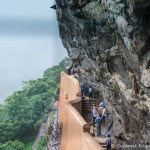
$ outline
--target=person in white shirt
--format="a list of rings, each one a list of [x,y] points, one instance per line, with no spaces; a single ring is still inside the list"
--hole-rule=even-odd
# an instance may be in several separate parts
[[[93,90],[91,86],[89,86],[89,101],[91,101],[92,100],[92,96]]]
[[[105,124],[106,111],[105,106],[104,107],[102,115],[103,119],[103,123]]]
[[[94,107],[92,111],[93,113],[93,127],[95,127],[95,120],[97,116],[98,112],[95,106]]]

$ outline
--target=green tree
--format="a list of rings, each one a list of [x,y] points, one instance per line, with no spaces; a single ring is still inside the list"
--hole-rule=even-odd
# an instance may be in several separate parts
[[[10,96],[5,100],[6,105],[0,105],[0,142],[1,142],[0,146],[0,150],[22,150],[23,148],[23,143],[22,143],[18,141],[22,141],[24,137],[32,135],[36,133],[37,133],[39,127],[42,121],[42,116],[43,118],[44,114],[53,100],[58,87],[59,87],[60,75],[61,71],[67,66],[68,58],[66,58],[60,62],[59,65],[51,67],[44,71],[43,77],[36,80],[23,81],[23,86],[22,90],[18,91],[16,91]]]
[[[13,141],[9,141],[4,144],[1,143],[0,146],[0,150],[24,150],[24,144],[21,142],[17,140],[16,139],[13,143]]]

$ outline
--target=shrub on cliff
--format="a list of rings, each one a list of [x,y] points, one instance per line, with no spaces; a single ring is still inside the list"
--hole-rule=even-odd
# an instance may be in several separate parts
[[[46,140],[46,136],[42,136],[39,141],[38,141],[36,150],[45,150],[47,142]]]

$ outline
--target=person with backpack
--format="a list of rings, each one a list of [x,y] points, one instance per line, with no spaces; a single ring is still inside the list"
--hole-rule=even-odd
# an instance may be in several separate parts
[[[71,69],[71,75],[74,75],[75,71],[75,68],[73,66]]]
[[[102,120],[102,116],[98,114],[97,115],[97,116],[95,120],[96,124],[96,127],[97,137],[101,135],[101,130]]]
[[[89,101],[92,100],[92,96],[93,90],[91,86],[89,86]]]
[[[111,148],[111,139],[109,134],[106,139],[106,146],[107,150],[110,150]]]
[[[100,131],[99,128],[100,130],[99,126],[100,118],[98,114],[97,115],[97,116],[95,120],[96,126],[97,137],[101,136],[100,135]]]

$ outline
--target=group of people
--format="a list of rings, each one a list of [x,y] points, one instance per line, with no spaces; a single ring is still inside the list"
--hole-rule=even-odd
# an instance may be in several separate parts
[[[92,108],[91,108],[93,120],[93,126],[94,128],[96,123],[97,129],[97,136],[100,136],[101,134],[101,129],[100,131],[102,123],[105,124],[106,111],[105,106],[101,106],[101,104],[98,108],[98,110],[94,104]]]
[[[90,101],[94,98],[92,98],[93,92],[93,90],[91,86],[89,86],[88,91],[89,101],[92,102]],[[85,96],[85,91],[84,87],[83,82],[80,84],[81,90],[82,97],[83,96]]]
[[[106,110],[103,102],[100,103],[98,108],[97,109],[95,105],[93,105],[93,107],[91,109],[93,121],[93,127],[96,127],[97,136],[101,136],[101,131],[102,123],[104,126],[105,122],[106,114]],[[106,146],[107,150],[110,150],[111,146],[111,139],[109,134],[106,139]],[[91,86],[89,86],[88,91],[89,101],[90,103],[93,99],[92,97],[93,95],[93,90]],[[73,76],[77,78],[78,76],[76,71],[74,67],[72,67],[71,70],[71,76]],[[81,92],[82,96],[85,96],[85,91],[83,81],[80,85],[81,89]]]
[[[96,127],[96,129],[97,137],[101,136],[101,131],[102,123],[104,126],[105,122],[106,114],[106,109],[103,103],[102,101],[97,109],[95,105],[94,104],[92,108],[91,108],[93,120],[93,127],[97,126]],[[106,139],[106,146],[107,150],[110,150],[111,146],[111,139],[109,134],[108,137]]]

